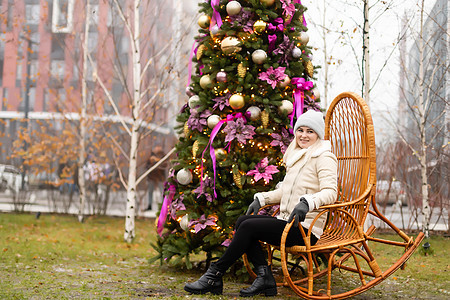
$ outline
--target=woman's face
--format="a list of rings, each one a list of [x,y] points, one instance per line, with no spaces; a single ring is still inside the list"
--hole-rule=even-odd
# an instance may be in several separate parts
[[[304,126],[302,126],[297,129],[296,134],[296,140],[299,147],[303,149],[307,148],[315,143],[318,139],[318,135],[311,128]]]

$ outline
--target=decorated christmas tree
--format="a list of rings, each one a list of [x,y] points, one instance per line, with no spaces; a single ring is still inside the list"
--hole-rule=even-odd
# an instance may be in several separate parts
[[[300,0],[208,0],[200,3],[199,33],[196,37],[192,55],[192,71],[186,91],[186,104],[181,110],[178,116],[180,138],[176,146],[177,158],[172,163],[172,168],[166,184],[165,195],[157,224],[159,237],[155,248],[160,252],[158,258],[164,261],[172,259],[183,260],[190,267],[189,254],[205,251],[208,259],[221,254],[232,238],[234,223],[239,216],[245,213],[256,192],[272,190],[285,174],[282,158],[283,154],[293,137],[292,126],[298,116],[308,109],[320,110],[312,79],[314,70],[308,45],[307,25],[304,18],[305,9]]]

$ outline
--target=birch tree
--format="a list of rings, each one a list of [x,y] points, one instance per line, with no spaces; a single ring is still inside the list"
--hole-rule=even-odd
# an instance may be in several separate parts
[[[116,17],[120,20],[125,32],[121,37],[120,33],[114,37],[124,39],[126,35],[129,48],[129,64],[123,64],[121,60],[113,57],[114,62],[114,75],[121,84],[125,90],[127,106],[120,107],[120,99],[115,99],[107,85],[109,79],[104,77],[95,67],[94,75],[95,79],[100,86],[115,114],[119,119],[127,139],[128,150],[119,140],[119,136],[109,135],[112,143],[120,155],[115,157],[121,181],[127,192],[124,240],[129,243],[133,241],[135,234],[135,221],[137,205],[137,196],[138,186],[147,176],[153,170],[173,153],[173,150],[168,152],[158,163],[142,173],[142,152],[139,147],[143,140],[158,130],[163,131],[165,135],[170,137],[171,130],[161,127],[166,124],[170,117],[162,118],[158,114],[165,114],[169,103],[164,104],[163,101],[169,102],[175,99],[165,99],[167,90],[174,78],[170,43],[174,43],[167,32],[158,31],[158,26],[162,28],[170,28],[170,26],[162,26],[172,19],[169,11],[163,12],[163,8],[169,9],[173,8],[171,2],[134,0],[126,1],[113,0],[110,7],[115,9],[112,18]],[[126,158],[127,163],[121,166],[120,157]],[[118,49],[115,49],[115,55],[118,55]],[[88,58],[92,61],[92,57]]]
[[[78,181],[80,196],[80,202],[78,218],[79,222],[83,222],[84,216],[84,211],[86,200],[86,189],[84,171],[84,163],[86,160],[86,146],[87,124],[87,89],[88,55],[88,44],[90,24],[90,19],[91,9],[90,0],[86,0],[85,19],[85,27],[82,47],[83,51],[81,90],[81,94],[82,102],[81,106],[80,123],[80,145],[78,163]]]

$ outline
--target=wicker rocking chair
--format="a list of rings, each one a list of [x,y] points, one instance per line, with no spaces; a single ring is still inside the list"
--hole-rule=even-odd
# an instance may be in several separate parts
[[[286,237],[294,222],[287,224],[281,239],[281,247],[264,244],[268,251],[268,258],[273,270],[277,259],[282,273],[277,280],[279,286],[289,287],[302,298],[311,299],[344,299],[361,293],[380,283],[400,267],[404,267],[406,261],[411,256],[425,236],[421,233],[414,239],[400,230],[378,210],[375,199],[376,185],[376,162],[374,128],[369,108],[362,98],[352,93],[343,93],[334,99],[327,113],[325,121],[325,138],[332,142],[332,150],[338,158],[338,200],[332,205],[323,206],[321,214],[328,214],[328,219],[323,234],[317,244],[310,246],[311,231],[306,232],[300,227],[306,246],[285,247]],[[368,241],[386,244],[403,248],[405,252],[399,254],[398,260],[385,270],[381,270],[374,255],[369,246]],[[384,223],[398,234],[400,241],[384,240],[372,237],[375,228],[374,224],[364,232],[364,224],[369,213]],[[341,273],[356,274],[344,283],[334,284]],[[252,278],[256,276],[244,254],[244,262]],[[341,271],[339,276],[335,275],[337,270]],[[318,261],[322,261],[323,267]]]

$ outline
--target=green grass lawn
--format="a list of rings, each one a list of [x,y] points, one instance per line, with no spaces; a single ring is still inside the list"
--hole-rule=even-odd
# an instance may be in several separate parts
[[[81,225],[74,216],[50,215],[42,214],[38,220],[32,214],[12,214],[0,213],[0,299],[186,299],[223,299],[238,298],[239,290],[248,284],[234,281],[231,275],[226,275],[224,296],[188,296],[183,290],[184,283],[189,280],[196,280],[201,274],[202,270],[186,270],[184,266],[160,266],[158,262],[149,266],[148,259],[156,254],[149,244],[156,239],[154,220],[136,220],[137,237],[132,245],[123,242],[124,218],[90,217]],[[425,256],[417,251],[409,261],[405,270],[399,270],[379,285],[354,299],[450,299],[450,258],[448,254],[450,239],[434,235],[429,241],[435,253]],[[373,250],[382,269],[390,265],[401,250],[373,243]],[[292,291],[286,288],[279,288],[279,295],[271,299],[297,299]],[[341,282],[336,283],[345,286],[350,283],[345,281]],[[202,260],[201,256],[192,259]]]

